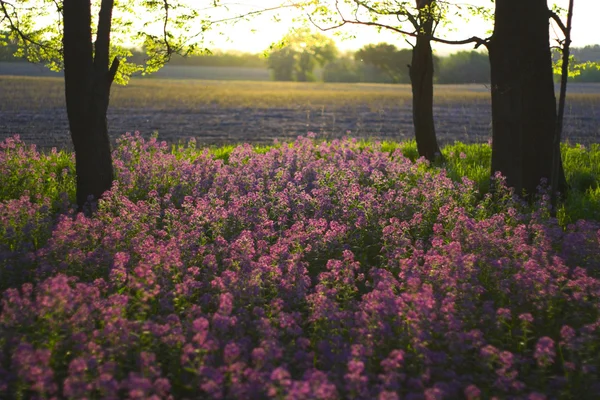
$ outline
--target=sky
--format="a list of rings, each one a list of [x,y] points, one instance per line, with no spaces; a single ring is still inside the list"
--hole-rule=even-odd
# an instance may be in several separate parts
[[[232,26],[228,25],[218,32],[211,32],[206,38],[211,41],[207,44],[211,49],[232,50],[255,53],[262,52],[285,35],[293,24],[293,18],[300,16],[299,11],[291,9],[277,12],[281,22],[276,23],[272,20],[273,14],[253,18],[248,22],[240,22]],[[600,0],[575,0],[572,36],[573,42],[572,46],[577,47],[593,44],[600,44],[600,30],[597,26],[600,13]],[[349,29],[345,27],[338,30],[357,38],[351,39],[343,39],[334,35],[333,31],[324,32],[327,35],[333,37],[342,51],[352,51],[370,43],[388,42],[402,48],[409,47],[404,37],[394,32],[383,30],[380,34],[374,27],[352,25]],[[450,26],[453,30],[439,29],[439,36],[449,39],[464,39],[472,36],[487,37],[493,28],[492,23],[474,19],[467,22],[452,17]],[[242,14],[250,10],[265,8],[278,4],[281,0],[241,0],[231,4],[229,14]],[[452,46],[440,44],[434,44],[434,51],[442,55],[461,50],[473,49],[473,45],[463,46]],[[493,7],[491,0],[469,0],[468,4]],[[568,7],[568,0],[557,0],[553,3],[564,8]],[[556,38],[556,27],[551,31],[551,37]]]

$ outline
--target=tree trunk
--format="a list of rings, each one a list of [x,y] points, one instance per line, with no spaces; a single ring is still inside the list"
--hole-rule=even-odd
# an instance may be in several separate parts
[[[411,82],[413,105],[413,121],[418,152],[420,157],[425,157],[429,162],[441,157],[441,152],[437,142],[433,112],[433,79],[434,69],[432,49],[430,41],[433,33],[433,19],[427,8],[434,0],[418,3],[419,10],[420,32],[417,37],[412,54],[412,61],[409,67],[409,74]]]
[[[499,171],[505,176],[508,185],[515,188],[517,194],[534,195],[542,178],[550,180],[552,172],[553,138],[557,118],[551,55],[549,44],[549,11],[545,0],[496,0],[494,32],[489,45],[489,53],[491,68],[493,141],[492,146],[492,173]],[[567,187],[561,162],[561,190]]]
[[[557,192],[560,184],[560,180],[564,178],[564,171],[560,168],[562,165],[561,161],[560,144],[562,135],[568,78],[571,37],[571,33],[574,3],[574,0],[569,0],[567,23],[564,30],[565,37],[562,52],[562,71],[557,119],[554,138],[554,150],[552,163],[551,192],[552,216],[556,216],[558,203]]]
[[[64,0],[63,4],[65,88],[67,111],[71,136],[75,151],[77,180],[76,185],[78,205],[81,211],[88,200],[97,201],[103,193],[111,188],[114,177],[106,117],[108,106],[110,89],[119,62],[114,63],[109,71],[108,64],[108,55],[110,24],[113,2],[104,0],[101,7],[95,53],[92,42],[90,1],[84,0]]]

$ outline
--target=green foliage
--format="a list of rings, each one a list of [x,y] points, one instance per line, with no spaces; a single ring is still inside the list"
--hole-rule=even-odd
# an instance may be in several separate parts
[[[154,0],[115,0],[112,12],[110,61],[116,57],[120,60],[120,66],[114,81],[120,84],[126,84],[133,73],[147,74],[157,71],[175,54],[184,56],[201,52],[200,43],[204,33],[212,27],[210,13],[221,8],[219,0],[207,2],[212,7],[183,0],[158,1]],[[13,57],[22,58],[34,63],[44,63],[50,70],[59,71],[63,69],[62,45],[63,35],[62,1],[50,0],[24,0],[13,2],[2,2],[0,9],[0,31],[8,32],[0,41],[0,46],[9,45],[16,50]],[[96,34],[98,28],[96,18],[100,9],[101,0],[90,0],[92,9],[91,33]],[[132,47],[143,48],[145,53],[143,59],[133,57]]]
[[[491,147],[487,144],[475,144],[467,145],[460,142],[456,142],[452,145],[445,146],[442,151],[445,161],[445,166],[448,171],[448,176],[459,182],[464,176],[476,183],[481,194],[489,191],[491,163]]]
[[[600,144],[593,144],[588,147],[582,145],[570,146],[563,144],[562,149],[563,163],[567,180],[571,187],[571,191],[565,203],[560,210],[561,219],[565,223],[572,223],[582,218],[600,220]]]
[[[169,66],[218,67],[232,67],[255,68],[266,68],[267,64],[266,59],[261,54],[257,54],[233,52],[223,52],[219,51],[211,52],[207,52],[200,54],[196,54],[186,57],[179,55],[174,55],[169,62]],[[143,60],[145,53],[138,51],[134,51],[134,59],[139,60]]]
[[[414,38],[418,33],[422,34],[426,24],[434,21],[433,42],[443,38],[444,34],[458,29],[452,27],[451,20],[459,19],[464,22],[476,19],[489,23],[493,20],[493,8],[487,5],[483,6],[472,5],[467,3],[440,1],[435,0],[415,1],[341,0],[314,0],[307,3],[308,19],[315,25],[325,29],[335,29],[349,24],[362,25],[367,29],[387,30],[400,35],[407,39]],[[342,31],[336,30],[337,35],[344,36]]]
[[[411,64],[412,56],[412,51],[408,49],[398,49],[393,45],[385,43],[374,44],[367,45],[357,51],[354,56],[356,60],[366,64],[374,66],[386,75],[392,83],[410,83],[407,65]]]
[[[570,49],[570,53],[568,71],[569,80],[573,82],[583,83],[600,82],[600,45],[595,45],[591,46],[586,46],[582,48],[574,48]],[[559,81],[562,74],[562,53],[561,49],[554,49],[553,54],[553,68],[556,80]]]
[[[384,43],[366,45],[353,54],[353,59],[347,56],[343,56],[335,60],[328,63],[323,70],[323,81],[328,82],[359,82],[382,83],[409,83],[408,66],[411,62],[412,54],[411,50],[405,49],[398,49],[393,45]]]
[[[19,198],[23,196],[29,196],[33,199],[39,200],[47,198],[51,199],[53,208],[60,207],[66,201],[74,202],[75,198],[75,163],[73,154],[65,151],[52,151],[40,154],[36,149],[36,145],[26,146],[22,141],[9,138],[0,144],[2,151],[0,155],[0,201]]]
[[[311,3],[312,8],[309,12],[309,18],[312,23],[322,28],[332,29],[350,24],[391,31],[402,36],[409,41],[424,34],[426,27],[434,22],[435,27],[427,35],[433,41],[444,41],[438,31],[439,26],[448,28],[450,24],[449,14],[466,21],[475,17],[491,22],[493,13],[489,7],[460,4],[452,4],[448,2],[432,0],[424,1],[374,1],[336,0],[335,2],[315,1]],[[410,82],[407,66],[412,63],[411,50],[398,50],[392,45],[382,43],[375,45],[368,45],[356,53],[356,59],[361,60],[372,69],[364,68],[365,75],[375,72],[385,74],[389,83],[406,83]],[[478,71],[474,78],[466,73],[459,77],[447,76],[448,80],[462,79],[467,82],[489,82],[489,76],[485,67],[475,55],[472,60],[465,60],[476,64],[468,67]],[[363,76],[360,81],[381,82],[381,77]],[[448,75],[457,75],[457,71],[451,71],[458,60],[450,60]],[[434,64],[439,61],[434,56]]]
[[[570,192],[557,209],[557,216],[562,226],[575,222],[580,219],[584,219],[600,221],[600,145],[594,144],[588,147],[580,145],[571,145],[563,143],[560,147],[567,181],[571,188]],[[478,144],[466,145],[458,142],[453,145],[444,147],[442,151],[446,159],[446,167],[449,177],[458,181],[465,177],[475,182],[481,194],[488,193],[490,181],[489,176],[491,164],[491,147],[486,144]]]
[[[341,57],[336,60],[328,63],[323,70],[323,82],[343,82],[354,83],[363,81],[360,68],[354,60],[348,57]]]
[[[18,46],[15,40],[11,39],[10,32],[0,32],[0,61],[5,62],[19,61],[20,59],[14,56],[18,50]]]
[[[281,81],[298,81],[303,82],[316,80],[313,71],[318,66],[323,66],[337,57],[338,51],[333,40],[324,35],[317,32],[313,32],[307,28],[299,28],[291,31],[280,40],[278,44],[273,45],[268,53],[268,66],[273,72],[273,79]]]
[[[297,53],[289,47],[283,47],[273,51],[269,56],[268,61],[268,65],[272,72],[273,79],[277,81],[295,81],[294,72],[296,64],[296,59]]]
[[[461,51],[439,59],[439,67],[437,70],[437,83],[447,84],[468,83],[490,83],[490,66],[489,59],[486,53],[475,51]]]

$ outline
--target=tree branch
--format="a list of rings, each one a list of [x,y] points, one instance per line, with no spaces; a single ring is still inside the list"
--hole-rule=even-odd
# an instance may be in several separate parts
[[[560,18],[555,12],[550,10],[549,12],[550,16],[550,18],[554,20],[565,36],[567,35],[568,30]]]
[[[97,71],[103,72],[107,72],[109,67],[110,35],[112,19],[112,12],[114,4],[114,0],[102,0],[101,6],[98,19],[98,24],[97,35],[95,43],[95,47],[94,66]]]
[[[345,22],[351,24],[360,25],[373,26],[390,30],[407,36],[415,37],[419,36],[417,32],[411,32],[392,26],[384,24],[371,21],[348,20],[342,20]]]
[[[116,57],[114,57],[110,68],[108,74],[108,81],[109,87],[113,82],[114,80],[120,64],[120,60]]]
[[[163,1],[165,12],[163,28],[163,36],[165,43],[165,44],[167,51],[167,59],[170,59],[172,52],[172,50],[169,41],[168,27],[169,13],[169,5],[168,0],[163,0]]]
[[[417,19],[409,13],[401,14],[398,12],[392,12],[385,14],[372,8],[372,7],[364,5],[360,0],[354,0],[358,8],[361,6],[380,15],[403,15],[409,18],[415,29],[413,32],[407,31],[397,27],[373,21],[361,21],[356,16],[354,20],[346,19],[339,8],[337,0],[336,3],[336,10],[339,17],[342,22],[339,24],[325,28],[320,26],[308,15],[309,20],[318,30],[325,31],[333,30],[348,24],[371,26],[390,30],[405,36],[414,37],[418,36],[419,25]],[[484,39],[474,36],[473,37],[461,40],[449,40],[432,36],[429,40],[440,43],[451,45],[456,45],[475,44],[475,49],[479,48],[482,45],[488,47],[490,39],[488,38]]]
[[[337,29],[345,25],[346,25],[347,22],[345,21],[337,25],[332,26],[328,27],[325,28],[318,25],[312,18],[310,14],[307,14],[307,16],[310,22],[318,29],[322,31],[327,31]]]
[[[214,24],[231,21],[232,20],[237,20],[245,18],[253,15],[260,14],[281,9],[293,7],[297,7],[301,6],[301,3],[295,3],[293,4],[276,6],[268,8],[257,10],[252,11],[232,17],[225,18],[218,20],[210,21],[210,24]]]
[[[252,11],[232,17],[229,17],[217,20],[207,21],[206,26],[242,19],[248,17],[281,9],[293,7],[298,7],[302,5],[302,3],[294,3],[287,5],[281,5],[263,9],[257,10]],[[188,41],[189,40],[193,39],[203,34],[207,28],[203,27],[201,31],[188,37]]]
[[[12,4],[3,0],[0,0],[0,8],[4,16],[1,21],[7,20],[11,31],[16,33],[21,39],[25,43],[29,43],[42,49],[50,49],[50,46],[48,46],[31,38],[31,37],[22,31],[19,26],[20,24],[17,18],[16,23],[12,18],[6,7],[9,6],[14,10],[15,6]]]
[[[338,25],[326,28],[322,28],[312,22],[317,28],[325,31],[337,28],[346,24],[351,24],[373,26],[390,30],[400,34],[412,37],[418,37],[418,32],[410,32],[388,25],[370,21],[357,21],[342,19],[343,23]],[[489,38],[484,39],[474,36],[473,37],[461,40],[451,40],[435,37],[431,37],[431,41],[451,45],[463,45],[472,43],[476,44],[476,49],[482,45],[487,46],[489,42]]]
[[[398,17],[401,16],[405,16],[413,26],[416,30],[419,25],[417,18],[405,8],[394,11],[386,11],[378,10],[362,1],[358,0],[354,0],[354,1],[358,7],[363,7],[369,11],[375,14],[382,15],[394,15]],[[337,6],[337,0],[336,2],[336,8]]]
[[[440,43],[452,45],[459,45],[470,44],[474,43],[476,49],[483,45],[487,47],[489,43],[490,39],[489,37],[484,39],[474,36],[468,39],[460,40],[448,40],[436,37],[432,37],[431,40]]]

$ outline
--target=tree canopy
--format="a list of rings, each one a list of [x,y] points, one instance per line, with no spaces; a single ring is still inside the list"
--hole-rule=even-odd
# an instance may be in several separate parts
[[[112,2],[112,19],[110,29],[110,59],[119,58],[120,64],[114,80],[118,83],[126,83],[129,77],[136,72],[150,73],[157,70],[167,62],[172,54],[189,54],[201,49],[202,33],[209,29],[211,23],[209,14],[206,10],[201,13],[198,7],[191,7],[188,2],[177,0],[158,1],[154,0],[120,0]],[[58,71],[64,69],[63,50],[63,2],[52,0],[24,0],[11,2],[0,0],[0,28],[8,32],[8,41],[17,47],[16,56],[24,58],[31,62],[44,63],[52,70]],[[144,48],[145,57],[142,63],[131,62],[133,47]],[[100,9],[107,0],[91,0],[92,15],[99,15]],[[92,34],[95,38],[98,33],[99,19],[92,18]],[[213,10],[218,7],[218,0],[213,5]]]
[[[408,83],[409,81],[407,65],[411,63],[412,54],[410,49],[399,49],[393,45],[385,43],[367,45],[357,51],[354,55],[355,60],[374,66],[386,74],[392,83]]]
[[[437,82],[447,84],[474,83],[490,83],[490,65],[488,56],[486,53],[475,51],[461,51],[440,59],[437,77]]]
[[[126,83],[131,75],[135,73],[149,74],[156,71],[170,61],[171,57],[210,53],[211,43],[206,40],[206,34],[211,30],[220,30],[221,25],[236,23],[262,13],[273,12],[288,7],[298,7],[296,3],[286,0],[282,0],[278,6],[269,8],[260,8],[241,14],[236,14],[235,10],[218,0],[189,1],[184,0],[89,0],[91,4],[93,16],[98,16],[102,5],[110,3],[112,14],[110,30],[110,59],[118,58],[120,62],[115,78],[116,83]],[[63,0],[0,0],[0,32],[4,32],[0,37],[0,49],[6,59],[6,53],[37,63],[43,63],[52,70],[57,71],[64,69],[63,52]],[[99,18],[92,18],[91,24],[94,41],[98,31]]]
[[[273,47],[268,56],[268,66],[273,72],[274,80],[293,81],[314,81],[315,77],[313,71],[318,66],[322,67],[337,57],[338,51],[334,41],[330,38],[318,32],[314,32],[307,28],[292,29],[288,34],[283,37],[280,42]]]

